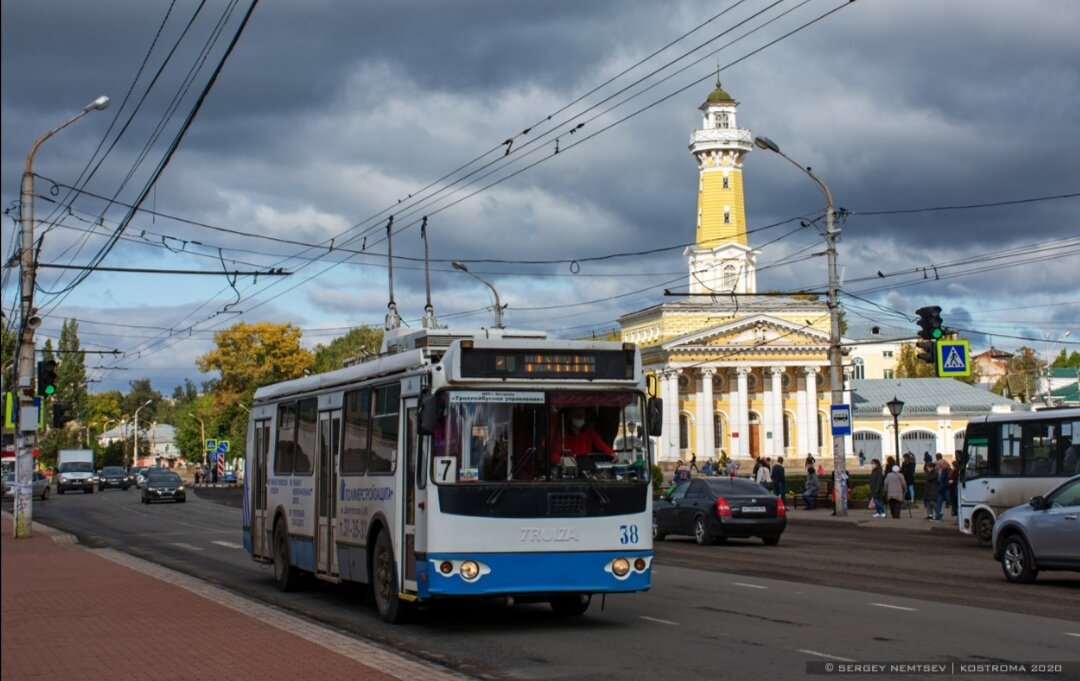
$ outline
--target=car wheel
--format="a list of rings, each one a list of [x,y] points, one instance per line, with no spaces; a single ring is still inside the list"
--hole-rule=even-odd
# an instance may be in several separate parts
[[[58,494],[63,495],[65,492],[64,488],[62,486],[58,485],[57,488]]]
[[[713,541],[711,537],[703,515],[699,515],[695,517],[693,524],[693,535],[696,543],[700,545],[710,544]]]
[[[766,536],[761,538],[765,545],[773,546],[778,544],[780,540],[780,536]]]
[[[299,571],[295,566],[291,565],[288,538],[283,520],[279,520],[275,525],[273,540],[274,551],[273,556],[274,577],[280,591],[286,592],[295,590],[299,584],[300,576]]]
[[[141,500],[143,504],[149,504],[149,500],[145,497],[144,498],[143,496]]]
[[[50,493],[50,489],[47,485],[43,491],[41,499],[44,501],[49,499]]]
[[[666,535],[659,530],[659,523],[658,519],[655,514],[653,514],[652,521],[652,535],[654,541],[663,541]]]
[[[989,513],[984,511],[976,514],[973,520],[973,530],[976,541],[979,546],[990,546],[992,541],[992,535],[994,524],[994,517]]]
[[[1038,571],[1034,566],[1034,561],[1027,543],[1021,535],[1015,534],[1006,538],[1002,551],[1001,562],[1003,573],[1010,582],[1019,583],[1031,583],[1036,579]]]
[[[564,616],[576,616],[584,614],[587,610],[591,602],[591,595],[585,594],[562,594],[549,597],[549,602],[552,609],[557,615]]]
[[[377,537],[372,561],[372,579],[371,583],[373,595],[377,610],[382,619],[388,623],[395,624],[404,621],[407,613],[405,604],[398,598],[398,587],[395,564],[392,552],[391,543],[388,533],[383,528]]]

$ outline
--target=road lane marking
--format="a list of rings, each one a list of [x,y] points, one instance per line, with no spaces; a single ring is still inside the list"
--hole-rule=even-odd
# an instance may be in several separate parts
[[[227,548],[240,549],[244,548],[242,544],[239,544],[232,542],[217,540],[210,542],[213,544],[225,547]]]
[[[174,543],[170,543],[170,545],[179,548],[181,548],[193,551],[200,551],[205,550],[201,547],[200,547],[185,543],[176,542]]]
[[[1068,636],[1080,637],[1080,633],[1069,632],[1063,632]]]
[[[798,652],[836,661],[851,662],[856,661],[853,659],[841,657],[806,649],[797,649]]]
[[[745,583],[735,582],[734,585],[739,586],[750,588],[761,589],[768,589],[768,587],[760,585]]]
[[[662,624],[678,626],[679,623],[672,621],[656,618],[648,616],[638,616],[644,620]]]
[[[872,602],[869,604],[879,607],[901,610],[906,611],[917,611],[917,609],[908,607],[887,604],[881,603]]]

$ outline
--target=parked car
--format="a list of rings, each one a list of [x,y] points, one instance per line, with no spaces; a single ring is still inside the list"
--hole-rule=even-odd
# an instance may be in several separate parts
[[[777,545],[786,526],[786,510],[783,500],[774,495],[759,484],[747,479],[713,478],[699,478],[683,482],[668,494],[655,501],[653,515],[653,538],[658,541],[670,534],[691,535],[698,544],[719,543],[730,537],[760,537],[766,545]]]
[[[218,482],[225,484],[232,484],[234,485],[238,483],[238,476],[236,470],[230,471],[225,471]]]
[[[1035,496],[1026,504],[1008,509],[997,518],[992,533],[993,556],[1001,565],[1004,575],[1011,583],[1033,583],[1040,570],[1057,570],[1080,571],[1080,475],[1076,475],[1043,496]]]
[[[185,488],[179,475],[166,469],[152,470],[148,473],[142,489],[142,503],[147,504],[157,501],[174,501],[180,503],[186,502],[186,495]]]
[[[32,496],[44,501],[49,498],[51,489],[49,480],[42,472],[34,471],[32,474]],[[14,500],[15,472],[4,474],[3,483],[3,498],[6,500]]]
[[[98,487],[99,491],[109,488],[119,488],[125,491],[129,488],[131,483],[127,472],[122,466],[107,466],[101,470],[99,478]]]

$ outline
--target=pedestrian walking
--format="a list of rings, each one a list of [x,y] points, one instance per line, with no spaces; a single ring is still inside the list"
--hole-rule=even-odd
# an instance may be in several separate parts
[[[755,475],[755,481],[767,489],[770,489],[772,482],[772,478],[767,459],[763,462],[761,462]]]
[[[914,455],[909,452],[904,454],[903,458],[903,462],[901,466],[901,472],[904,478],[907,491],[906,498],[909,503],[914,501],[915,478],[916,464]]]
[[[865,466],[865,456],[864,452],[861,448],[858,453],[858,459],[860,468],[861,467]]]
[[[733,459],[729,459],[725,467],[724,473],[730,478],[733,478],[737,475],[738,467],[736,463]]]
[[[954,517],[958,515],[958,485],[960,469],[959,458],[960,453],[959,450],[951,465],[948,478],[949,486],[948,490],[951,513]]]
[[[900,513],[901,505],[905,496],[905,485],[903,476],[898,465],[893,465],[892,470],[885,476],[885,487],[888,504],[891,517],[896,519],[900,518]]]
[[[886,515],[882,494],[884,487],[884,474],[879,460],[875,458],[871,462],[872,469],[870,476],[870,495],[875,509],[874,518],[884,518]]]
[[[698,472],[698,468],[696,458],[696,452],[693,452],[692,451],[689,466],[690,471]]]
[[[942,508],[943,504],[947,505],[949,500],[949,473],[950,467],[947,461],[943,459],[938,461],[937,469],[938,479],[938,490],[934,512],[934,516],[930,521],[938,521],[942,520]]]
[[[925,477],[924,482],[924,506],[926,513],[926,519],[933,519],[935,514],[934,507],[938,494],[939,486],[939,478],[937,469],[932,462],[924,463],[923,472]]]
[[[783,462],[783,457],[778,457],[777,462],[773,467],[771,472],[773,487],[773,491],[776,496],[783,499],[786,493],[786,474]]]

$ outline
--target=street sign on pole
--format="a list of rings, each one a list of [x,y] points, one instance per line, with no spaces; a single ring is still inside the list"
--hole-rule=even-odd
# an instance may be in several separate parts
[[[205,443],[205,450],[208,452],[214,452],[217,448],[217,439],[207,439]]]
[[[940,340],[936,342],[937,362],[937,373],[939,377],[965,377],[971,375],[970,356],[970,349],[968,340]]]
[[[849,404],[831,405],[831,431],[834,436],[851,434],[851,409]]]

